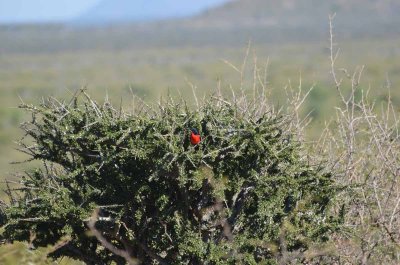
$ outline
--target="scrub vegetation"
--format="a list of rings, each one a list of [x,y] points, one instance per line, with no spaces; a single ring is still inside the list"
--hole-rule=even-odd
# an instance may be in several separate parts
[[[4,209],[4,240],[30,241],[33,246],[42,247],[59,242],[62,238],[69,238],[68,242],[49,254],[55,258],[67,256],[81,260],[88,264],[133,263],[137,260],[145,264],[238,264],[270,264],[286,259],[293,253],[301,260],[314,260],[313,248],[324,244],[337,229],[344,215],[343,211],[334,213],[330,210],[339,188],[335,185],[332,172],[325,170],[322,164],[313,166],[305,158],[300,144],[289,128],[291,119],[272,110],[258,95],[255,103],[243,97],[228,100],[218,95],[190,110],[183,101],[175,102],[171,99],[161,102],[155,110],[140,103],[131,115],[115,109],[107,102],[100,106],[83,91],[83,101],[78,95],[69,102],[61,103],[54,99],[45,100],[41,106],[21,105],[32,114],[32,121],[23,125],[27,136],[33,139],[33,144],[20,143],[24,151],[33,158],[44,162],[44,169],[35,171],[23,176],[16,191],[9,190],[11,204]],[[197,128],[203,140],[195,146],[189,142],[190,128]],[[87,235],[89,229],[94,235]]]

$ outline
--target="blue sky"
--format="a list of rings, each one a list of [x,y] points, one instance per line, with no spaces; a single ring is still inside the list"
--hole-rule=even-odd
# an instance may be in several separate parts
[[[0,23],[23,23],[36,22],[63,21],[75,17],[98,2],[100,0],[0,0]]]

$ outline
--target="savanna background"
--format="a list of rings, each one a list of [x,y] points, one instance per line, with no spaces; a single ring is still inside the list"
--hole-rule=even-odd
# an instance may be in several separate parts
[[[352,94],[355,101],[360,100],[369,90],[369,101],[374,101],[378,111],[387,107],[389,94],[392,104],[389,114],[398,115],[400,108],[400,2],[393,0],[329,0],[325,1],[305,0],[259,0],[207,1],[150,1],[102,0],[96,1],[68,16],[52,16],[41,19],[40,14],[46,13],[46,3],[41,7],[42,11],[27,18],[13,18],[12,14],[24,13],[20,9],[29,1],[20,1],[12,7],[8,6],[7,0],[0,0],[0,59],[0,176],[2,180],[16,178],[15,173],[33,167],[32,163],[12,164],[26,159],[25,155],[18,151],[15,142],[23,135],[18,125],[28,118],[24,112],[17,108],[21,102],[38,104],[44,97],[53,96],[59,99],[70,99],[77,89],[86,88],[93,97],[101,101],[106,97],[114,104],[128,109],[134,97],[139,98],[150,104],[158,102],[160,98],[168,95],[181,96],[190,103],[195,104],[194,93],[200,98],[214,92],[218,89],[228,94],[234,89],[241,87],[252,91],[254,77],[268,89],[271,101],[277,108],[288,105],[288,90],[301,88],[304,93],[309,92],[299,111],[300,116],[312,118],[304,132],[306,142],[312,144],[319,140],[327,125],[347,110],[337,112],[336,106],[343,104],[342,95]],[[375,233],[371,238],[371,248],[367,248],[357,261],[361,264],[373,264],[377,261],[368,261],[371,254],[380,244],[373,241],[377,237]],[[391,252],[393,259],[399,261],[399,242],[396,234],[393,239],[394,246]],[[398,196],[395,195],[390,215],[398,215]],[[388,126],[394,124],[396,118],[387,118]],[[357,75],[357,84],[351,81],[354,71]],[[337,81],[332,74],[333,61],[337,76]],[[339,92],[337,88],[338,81],[344,79]],[[338,121],[338,127],[332,131],[343,132]],[[398,177],[399,172],[394,169],[393,178]],[[25,252],[16,245],[15,251]],[[60,4],[54,10],[60,10],[64,7]],[[381,154],[383,148],[376,148]],[[384,216],[381,209],[379,216]],[[3,255],[8,251],[3,248]]]

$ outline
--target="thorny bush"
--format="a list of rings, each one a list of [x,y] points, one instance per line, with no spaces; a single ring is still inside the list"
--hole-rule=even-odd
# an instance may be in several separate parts
[[[114,109],[109,102],[99,105],[83,91],[68,104],[50,98],[39,106],[23,105],[22,108],[32,113],[32,120],[22,125],[27,135],[20,143],[33,160],[43,161],[45,166],[22,176],[19,187],[9,192],[10,202],[3,210],[3,241],[31,241],[32,246],[39,247],[66,241],[49,254],[54,258],[68,256],[92,264],[128,263],[163,264],[283,264],[290,259],[299,262],[320,258],[317,251],[311,251],[315,244],[321,246],[339,226],[343,212],[334,213],[329,209],[339,188],[333,182],[332,174],[319,165],[312,165],[304,158],[302,146],[291,133],[286,117],[269,109],[261,111],[257,103],[226,99],[217,96],[195,108],[188,108],[183,101],[175,102],[171,99],[161,102],[156,109],[143,104],[130,114]],[[189,139],[190,128],[198,128],[203,140],[196,146],[191,145]]]

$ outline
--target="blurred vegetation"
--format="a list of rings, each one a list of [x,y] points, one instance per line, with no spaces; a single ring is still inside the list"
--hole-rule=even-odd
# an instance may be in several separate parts
[[[39,248],[34,250],[30,247],[28,243],[17,242],[13,244],[4,245],[0,247],[0,264],[7,265],[21,264],[22,265],[28,264],[31,265],[83,265],[83,263],[67,258],[63,258],[56,261],[49,259],[47,256],[50,252],[54,250],[54,246],[44,247]]]
[[[149,102],[158,101],[161,95],[172,94],[181,94],[189,103],[193,101],[191,82],[195,87],[197,94],[204,95],[214,90],[220,83],[222,90],[228,91],[231,84],[240,83],[240,74],[226,63],[225,59],[240,68],[246,53],[246,43],[242,42],[231,47],[206,46],[202,47],[185,46],[177,48],[170,47],[158,48],[153,47],[122,50],[110,50],[94,49],[90,50],[30,53],[0,53],[0,75],[2,96],[0,100],[0,175],[7,175],[26,165],[8,165],[12,161],[21,161],[25,157],[14,150],[16,146],[12,143],[21,136],[17,125],[26,118],[16,107],[22,100],[26,102],[39,102],[43,96],[53,95],[59,97],[70,97],[75,90],[85,86],[98,100],[107,94],[112,103],[118,104],[122,101],[123,107],[131,104],[132,92]],[[260,65],[268,62],[266,85],[272,89],[272,96],[277,106],[286,104],[284,88],[288,86],[299,87],[300,77],[304,88],[316,85],[307,101],[305,110],[311,111],[314,122],[310,128],[310,135],[318,135],[318,126],[331,117],[331,108],[338,99],[330,77],[329,51],[327,42],[311,41],[305,42],[257,45],[255,42],[250,48],[247,65],[253,64],[253,51]],[[351,70],[358,65],[365,65],[362,87],[371,89],[370,94],[379,101],[383,100],[388,92],[387,86],[397,87],[400,80],[400,60],[397,59],[400,54],[400,40],[361,39],[341,42],[341,55],[337,63],[338,67],[345,66]],[[400,90],[392,89],[393,102],[400,104]],[[253,74],[250,69],[245,75],[252,78]],[[247,82],[243,86],[252,87],[251,82]]]

